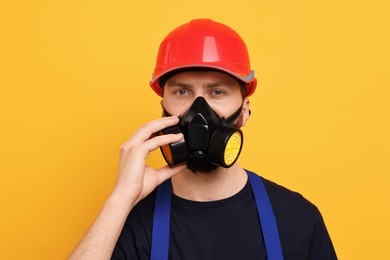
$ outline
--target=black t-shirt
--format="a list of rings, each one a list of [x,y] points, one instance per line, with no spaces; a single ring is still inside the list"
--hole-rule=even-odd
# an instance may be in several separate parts
[[[222,200],[207,202],[199,202],[186,200],[172,194],[170,229],[170,240],[169,259],[201,260],[206,259],[243,259],[247,260],[254,259],[267,259],[266,252],[256,205],[249,180],[244,188],[233,196]],[[302,260],[307,259],[319,260],[323,259],[330,260],[337,259],[333,246],[320,213],[316,207],[300,195],[263,178],[276,218],[284,259]],[[140,259],[145,260],[150,259],[151,239],[155,192],[153,192],[136,206],[129,215],[112,255],[112,259]]]

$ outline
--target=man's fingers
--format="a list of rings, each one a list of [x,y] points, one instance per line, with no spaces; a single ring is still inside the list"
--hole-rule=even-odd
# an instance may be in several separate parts
[[[131,153],[133,159],[140,156],[144,159],[146,159],[150,152],[151,152],[164,145],[170,144],[171,143],[175,143],[180,141],[184,138],[182,134],[170,134],[166,135],[163,135],[154,137],[141,144],[131,146],[127,144],[122,145],[121,148],[121,154],[127,154]]]
[[[184,138],[183,135],[184,134],[166,134],[168,135],[163,135],[157,136],[151,139],[150,139],[143,144],[149,152],[150,152],[164,145],[170,144],[171,143],[175,143],[180,141]]]
[[[159,178],[159,183],[157,184],[160,184],[166,180],[172,177],[178,173],[185,168],[186,168],[186,164],[182,164],[171,168],[168,165],[161,168],[157,170],[157,174]]]
[[[161,130],[167,127],[172,126],[178,123],[179,121],[178,117],[173,116],[171,117],[163,117],[145,124],[135,132],[135,133],[129,141],[128,140],[129,145],[136,145],[140,143],[144,142],[149,139],[152,135]]]

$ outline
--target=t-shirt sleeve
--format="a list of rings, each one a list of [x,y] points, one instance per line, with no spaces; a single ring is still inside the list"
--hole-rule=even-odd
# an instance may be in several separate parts
[[[134,240],[130,238],[130,234],[127,226],[126,225],[123,229],[121,234],[117,242],[115,247],[111,258],[112,260],[139,259],[136,253],[136,245]]]
[[[332,242],[321,214],[317,207],[298,193],[289,190],[271,181],[265,180],[265,183],[277,221],[283,252],[284,256],[288,259],[326,260],[333,260],[337,258]]]
[[[116,260],[125,260],[150,259],[150,253],[152,226],[152,222],[154,206],[155,193],[152,193],[138,204],[134,208],[129,215],[116,244],[112,254],[111,259]]]
[[[127,259],[125,253],[125,252],[121,246],[119,244],[119,240],[115,247],[113,253],[111,257],[112,260],[120,260]]]
[[[321,214],[317,209],[312,234],[310,242],[308,259],[314,260],[336,260],[337,258],[336,253],[331,240],[325,224]]]

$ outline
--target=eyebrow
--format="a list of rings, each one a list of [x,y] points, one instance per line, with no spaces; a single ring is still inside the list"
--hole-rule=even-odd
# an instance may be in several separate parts
[[[213,88],[218,87],[222,85],[229,87],[230,87],[230,85],[223,82],[217,82],[213,83],[207,84],[207,88]]]
[[[190,84],[188,84],[176,81],[172,80],[174,81],[169,81],[165,84],[167,85],[175,87],[176,85],[176,87],[189,88],[194,87]]]
[[[173,80],[174,81],[171,81],[167,82],[167,85],[174,87],[191,88],[193,87],[193,85]],[[208,83],[206,83],[206,87],[209,88],[213,88],[218,87],[222,85],[229,87],[232,85],[225,82],[219,81],[218,82]]]

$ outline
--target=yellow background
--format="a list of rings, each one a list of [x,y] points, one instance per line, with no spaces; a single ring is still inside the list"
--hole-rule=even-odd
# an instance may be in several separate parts
[[[94,219],[112,188],[116,177],[119,146],[143,123],[160,116],[159,99],[148,86],[160,40],[172,29],[194,18],[207,17],[227,24],[239,32],[248,45],[253,67],[259,80],[257,92],[251,98],[252,117],[244,129],[245,139],[244,150],[239,160],[241,165],[302,194],[318,206],[323,215],[340,259],[389,259],[390,212],[389,93],[389,4],[386,0],[360,1],[312,1],[308,0],[286,1],[221,1],[200,0],[152,1],[47,1],[4,1],[0,1],[0,199],[0,259],[65,259]],[[155,151],[148,162],[157,168],[163,164],[160,152]]]

